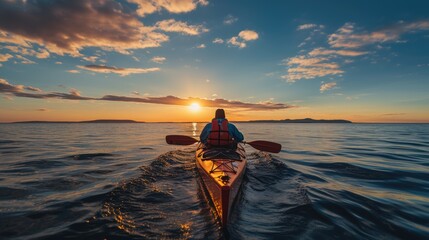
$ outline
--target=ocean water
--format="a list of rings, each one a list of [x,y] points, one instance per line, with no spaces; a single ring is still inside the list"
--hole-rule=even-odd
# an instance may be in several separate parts
[[[172,146],[165,143],[165,135],[174,134],[197,136],[205,125],[201,123],[137,123],[133,124],[97,123],[53,124],[0,124],[0,239],[429,239],[429,124],[308,124],[236,123],[237,127],[243,132],[247,141],[266,140],[282,143],[284,149],[278,154],[267,154],[246,146],[248,168],[227,229],[222,229],[213,214],[213,209],[201,189],[194,157],[195,146]]]

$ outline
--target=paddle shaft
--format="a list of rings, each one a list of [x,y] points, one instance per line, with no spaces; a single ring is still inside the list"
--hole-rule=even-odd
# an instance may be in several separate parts
[[[261,151],[276,153],[280,152],[282,147],[281,144],[279,144],[274,142],[259,140],[248,142],[244,142],[242,143],[247,144]],[[190,145],[199,142],[199,141],[194,138],[188,136],[180,135],[167,135],[166,137],[166,141],[168,144],[181,145]]]

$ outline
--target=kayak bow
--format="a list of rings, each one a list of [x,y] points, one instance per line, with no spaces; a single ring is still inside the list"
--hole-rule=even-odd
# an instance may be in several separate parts
[[[233,204],[238,194],[246,168],[247,162],[244,149],[242,145],[238,144],[237,149],[214,148],[206,149],[203,144],[200,144],[196,152],[196,165],[202,180],[203,185],[209,194],[210,198],[214,205],[219,218],[223,227],[227,225],[230,214],[232,210]]]

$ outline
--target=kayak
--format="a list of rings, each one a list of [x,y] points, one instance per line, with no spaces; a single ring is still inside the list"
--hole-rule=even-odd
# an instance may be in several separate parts
[[[246,168],[247,162],[244,148],[242,144],[238,144],[236,150],[223,148],[205,148],[204,144],[199,144],[196,154],[196,162],[197,168],[202,180],[203,185],[209,194],[210,199],[213,203],[215,209],[223,227],[227,225],[229,216],[231,214],[234,202],[239,192],[240,188]]]

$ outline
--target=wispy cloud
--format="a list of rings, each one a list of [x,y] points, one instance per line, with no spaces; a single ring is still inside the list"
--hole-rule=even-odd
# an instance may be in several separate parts
[[[81,72],[80,71],[75,69],[71,70],[67,70],[68,73],[76,74]]]
[[[368,33],[366,32],[356,33],[357,31],[354,23],[346,23],[334,33],[328,36],[329,48],[315,48],[303,55],[296,56],[283,61],[284,65],[288,66],[287,75],[281,76],[289,82],[294,82],[301,79],[311,79],[319,77],[323,77],[329,75],[339,75],[345,72],[340,69],[339,60],[341,56],[342,63],[350,63],[354,62],[350,58],[366,55],[372,52],[356,49],[372,44],[379,46],[384,42],[403,41],[399,39],[401,35],[412,32],[425,30],[429,30],[429,21],[418,21],[410,23],[401,22],[389,27],[384,28],[378,31]],[[325,26],[314,24],[306,24],[298,26],[297,30],[314,29],[321,29]],[[306,43],[312,39],[312,36],[305,39],[298,47],[303,47]],[[320,92],[324,92],[329,85],[324,85]],[[306,51],[301,49],[301,53]]]
[[[329,75],[335,75],[342,74],[343,72],[337,63],[333,62],[328,58],[320,57],[298,56],[287,59],[283,61],[283,65],[288,66],[287,75],[282,76],[282,78],[287,80],[287,82],[294,82],[298,80],[305,79],[312,79],[318,77],[323,77]]]
[[[126,76],[132,74],[139,74],[153,72],[158,71],[161,69],[159,68],[120,68],[111,66],[99,65],[90,65],[80,66],[80,65],[76,67],[86,70],[101,73],[114,73],[118,74],[122,76]]]
[[[152,97],[135,97],[112,95],[106,95],[100,98],[81,96],[78,90],[73,89],[68,93],[53,92],[45,93],[37,93],[25,92],[25,86],[21,85],[15,85],[8,83],[5,79],[0,79],[0,93],[4,93],[13,95],[17,97],[33,98],[38,99],[56,99],[79,100],[109,101],[120,102],[128,102],[141,103],[156,104],[171,105],[188,106],[194,102],[198,102],[201,106],[208,107],[216,107],[257,111],[255,110],[265,111],[286,109],[296,107],[294,106],[282,103],[274,103],[270,101],[257,103],[251,103],[233,100],[221,99],[205,99],[188,97],[190,98],[182,98],[174,96]]]
[[[16,53],[21,55],[32,56],[41,59],[45,59],[49,57],[50,55],[50,54],[46,49],[40,48],[37,51],[33,49],[21,46],[4,46],[3,48],[8,50],[11,52]],[[0,38],[0,43],[1,41],[1,36]]]
[[[81,96],[81,95],[80,91],[74,88],[71,88],[69,91],[70,94],[74,96],[79,96],[77,97]]]
[[[33,61],[20,55],[18,55],[14,56],[18,59],[20,59],[22,64],[33,64],[37,63]]]
[[[21,92],[25,90],[31,91],[34,92],[42,92],[42,90],[38,88],[30,86],[19,85],[15,85],[8,83],[5,79],[1,79],[0,77],[0,92],[7,93]]]
[[[144,16],[148,14],[151,14],[155,12],[163,9],[169,12],[174,13],[184,13],[192,11],[197,8],[198,4],[203,6],[208,5],[208,1],[204,0],[127,0],[128,2],[137,4],[138,6],[137,12],[140,16]]]
[[[238,18],[235,17],[231,15],[229,15],[224,19],[223,23],[227,25],[230,25],[239,20],[238,19]]]
[[[401,22],[396,24],[377,31],[372,32],[354,33],[356,32],[354,23],[346,23],[334,33],[330,35],[328,41],[331,46],[337,48],[358,48],[366,45],[389,42],[398,40],[404,34],[413,32],[418,31],[429,30],[429,23],[428,19],[423,21],[411,22],[412,23]]]
[[[314,49],[308,53],[310,56],[314,56],[333,55],[348,56],[352,57],[364,55],[369,53],[365,51],[343,50],[338,50],[321,48],[317,48],[315,49]]]
[[[83,60],[94,63],[97,61],[98,57],[99,56],[86,56],[88,57],[83,57]]]
[[[0,62],[5,62],[9,60],[11,58],[12,58],[14,57],[10,54],[0,54]]]
[[[167,19],[169,20],[165,20],[157,22],[155,26],[159,29],[166,32],[176,32],[189,35],[198,35],[209,31],[210,30],[201,25],[189,25],[185,22],[177,21],[173,19]]]
[[[212,41],[212,42],[217,44],[221,44],[224,43],[224,40],[220,38],[217,38]]]
[[[25,86],[24,89],[31,91],[37,92],[41,92],[42,90],[39,88],[34,87],[30,86]]]
[[[246,42],[250,41],[257,40],[259,37],[258,33],[252,30],[243,30],[237,35],[239,36],[235,36],[228,40],[228,43],[232,45],[237,46],[240,48],[244,48],[247,46],[246,43]]]
[[[161,64],[165,62],[166,60],[166,58],[164,57],[158,56],[156,56],[152,58],[151,61],[157,63]]]
[[[327,83],[323,83],[320,87],[320,92],[322,93],[328,90],[332,89],[337,86],[337,83],[335,82],[331,82]]]
[[[297,30],[303,30],[315,28],[319,25],[313,24],[303,24],[299,26],[298,25]]]

